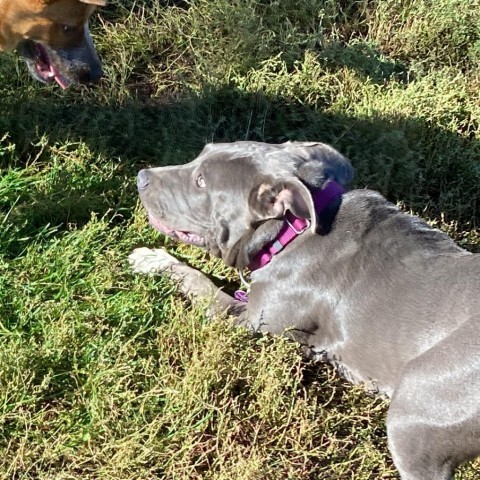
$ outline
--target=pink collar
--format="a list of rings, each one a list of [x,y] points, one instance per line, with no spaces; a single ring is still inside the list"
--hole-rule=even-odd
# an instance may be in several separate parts
[[[261,249],[248,267],[252,271],[256,270],[265,266],[272,260],[273,256],[279,253],[287,245],[309,228],[310,224],[310,220],[297,217],[290,212],[287,212],[283,225],[280,230],[276,239],[270,242]],[[312,191],[312,198],[317,215],[324,211],[332,202],[343,194],[346,190],[339,184],[332,180],[322,189]]]

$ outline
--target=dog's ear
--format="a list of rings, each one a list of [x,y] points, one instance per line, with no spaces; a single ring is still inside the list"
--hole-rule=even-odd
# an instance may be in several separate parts
[[[319,142],[288,142],[281,145],[283,149],[301,159],[297,165],[296,175],[306,184],[311,187],[318,188],[322,188],[328,180],[333,180],[346,188],[353,178],[354,172],[353,168],[349,160],[333,147]]]
[[[259,219],[264,220],[275,218],[283,218],[288,210],[298,217],[310,220],[312,231],[316,230],[316,218],[313,200],[310,192],[304,184],[296,179],[287,180],[265,181],[251,191],[249,201],[250,208],[253,214]]]
[[[107,5],[107,0],[78,0],[83,3],[90,4],[102,7]]]

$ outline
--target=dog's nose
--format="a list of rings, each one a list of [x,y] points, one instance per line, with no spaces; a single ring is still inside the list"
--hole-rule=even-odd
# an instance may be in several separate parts
[[[104,73],[102,68],[100,64],[93,66],[90,71],[88,82],[89,83],[96,83],[102,78]]]
[[[140,190],[146,189],[149,184],[148,171],[145,169],[141,169],[143,170],[140,170],[137,176],[137,188]]]
[[[103,71],[100,65],[94,66],[79,73],[77,80],[80,84],[91,85],[97,83],[103,76]]]
[[[101,70],[99,71],[91,72],[88,78],[84,83],[89,84],[94,84],[98,83],[103,76],[103,70]]]

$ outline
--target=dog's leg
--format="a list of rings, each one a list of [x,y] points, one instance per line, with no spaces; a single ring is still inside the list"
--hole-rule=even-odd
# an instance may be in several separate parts
[[[404,376],[392,399],[387,421],[388,439],[393,458],[403,480],[451,480],[458,465],[480,455],[480,404],[478,400],[480,389],[480,361],[478,335],[480,324],[479,315],[459,327],[446,338],[407,365]]]
[[[246,308],[246,304],[238,301],[215,286],[211,280],[201,272],[183,263],[162,249],[151,249],[143,247],[134,250],[129,256],[129,261],[134,272],[144,274],[150,274],[159,273],[167,275],[173,280],[178,283],[181,292],[194,302],[198,299],[211,301],[211,305],[208,313],[210,316],[221,315],[226,313],[238,317],[240,317]]]

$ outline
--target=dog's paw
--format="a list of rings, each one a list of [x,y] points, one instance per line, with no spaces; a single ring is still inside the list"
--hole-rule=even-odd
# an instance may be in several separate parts
[[[135,249],[129,256],[128,259],[133,271],[136,273],[145,274],[160,273],[164,271],[181,262],[171,255],[162,249],[151,249],[144,247]]]

